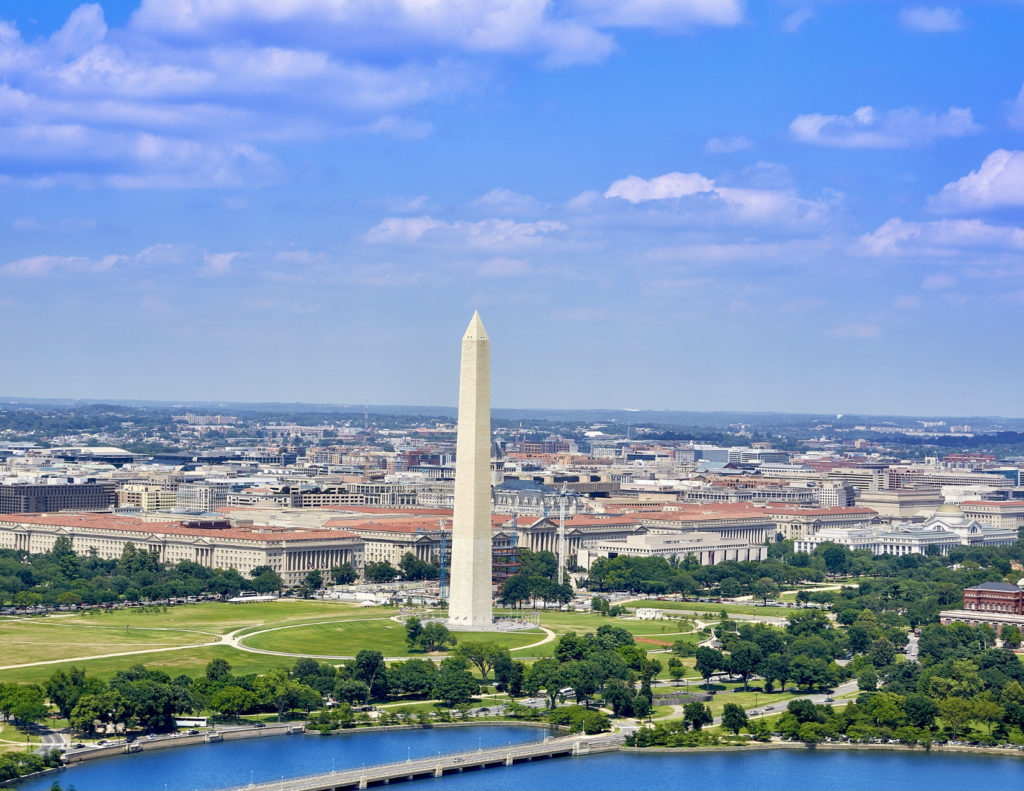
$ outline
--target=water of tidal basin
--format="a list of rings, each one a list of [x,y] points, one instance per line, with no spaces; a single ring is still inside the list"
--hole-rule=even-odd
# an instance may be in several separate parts
[[[344,733],[330,736],[308,735],[273,736],[140,752],[89,761],[18,786],[18,791],[47,791],[55,779],[66,789],[72,786],[78,791],[172,791],[208,790],[257,783],[299,776],[345,769],[461,751],[541,740],[551,732],[545,729],[517,726],[468,726],[463,727]]]
[[[453,791],[458,788],[485,791],[627,791],[682,791],[689,788],[704,791],[833,791],[967,791],[984,787],[987,791],[1021,791],[1024,787],[1024,757],[974,754],[820,750],[767,750],[724,753],[616,753],[538,761],[397,784],[394,791]],[[329,771],[333,757],[337,769],[466,749],[532,741],[544,737],[544,731],[514,727],[469,727],[465,728],[345,734],[331,737],[289,736],[194,746],[100,760],[18,787],[26,791],[46,791],[56,777],[63,787],[86,791],[134,789],[141,791],[212,789],[248,784],[250,769],[255,782]]]

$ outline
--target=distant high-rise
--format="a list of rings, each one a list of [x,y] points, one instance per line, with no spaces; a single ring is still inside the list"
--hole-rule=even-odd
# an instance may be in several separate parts
[[[451,590],[449,600],[449,624],[463,628],[488,628],[492,626],[492,555],[490,461],[490,356],[489,339],[478,313],[474,313],[462,341],[456,463],[456,473],[451,562]]]

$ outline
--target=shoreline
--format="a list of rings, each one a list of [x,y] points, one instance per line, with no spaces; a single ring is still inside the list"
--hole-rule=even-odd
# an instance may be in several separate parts
[[[639,754],[650,753],[670,754],[755,751],[778,749],[800,749],[812,752],[817,750],[836,751],[844,750],[861,751],[879,750],[888,751],[926,753],[933,752],[962,753],[974,755],[1006,756],[1024,758],[1024,749],[951,745],[934,745],[928,748],[918,745],[835,743],[819,743],[810,745],[797,741],[780,741],[778,742],[758,742],[742,745],[711,745],[696,747],[620,747],[619,751]]]

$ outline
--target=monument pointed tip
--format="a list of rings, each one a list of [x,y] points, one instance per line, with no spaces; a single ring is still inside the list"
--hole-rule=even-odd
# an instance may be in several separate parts
[[[478,311],[475,310],[466,331],[463,339],[466,340],[470,339],[483,340],[489,339],[481,319]]]

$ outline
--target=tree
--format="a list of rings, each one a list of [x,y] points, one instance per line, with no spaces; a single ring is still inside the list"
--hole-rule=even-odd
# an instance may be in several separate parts
[[[888,639],[881,638],[872,642],[867,654],[868,661],[877,668],[882,668],[894,662],[896,651],[895,647]]]
[[[61,717],[69,718],[72,710],[82,695],[97,692],[105,689],[106,685],[98,680],[87,680],[85,670],[72,666],[69,671],[59,670],[52,674],[45,686],[46,695],[53,705],[57,706]]]
[[[296,695],[301,685],[291,679],[285,669],[279,668],[256,678],[253,686],[255,694],[261,703],[273,706],[276,710],[278,722],[280,722],[285,709],[289,706]]]
[[[449,646],[456,646],[456,638],[444,624],[439,622],[431,622],[421,628],[416,638],[416,646],[423,652],[443,651]]]
[[[997,703],[987,699],[981,698],[974,701],[974,709],[973,714],[974,718],[983,722],[987,725],[990,737],[991,736],[993,725],[998,722],[1002,721],[1006,713],[1005,709]]]
[[[323,577],[322,572],[318,569],[313,569],[308,572],[305,577],[303,583],[303,594],[305,598],[309,598],[309,594],[320,589],[323,585]]]
[[[862,691],[876,691],[878,684],[878,676],[874,668],[869,666],[863,669],[857,678],[858,689]]]
[[[370,688],[366,683],[350,678],[341,678],[336,683],[333,692],[335,700],[351,704],[364,704],[369,699],[370,693]]]
[[[458,644],[455,649],[455,655],[461,657],[478,668],[481,674],[482,682],[486,684],[488,680],[488,674],[500,656],[510,656],[509,651],[496,643],[487,641],[465,641]]]
[[[578,662],[571,663],[564,672],[563,677],[565,684],[573,689],[577,703],[581,703],[585,706],[588,706],[590,696],[597,691],[599,685],[600,669],[594,662],[585,660]]]
[[[337,585],[346,585],[355,582],[358,577],[357,572],[351,563],[344,563],[340,565],[332,567],[330,570],[332,581]]]
[[[836,575],[846,572],[849,566],[849,550],[843,546],[831,543],[824,543],[816,549],[816,554],[820,553],[825,563],[826,570],[829,574]]]
[[[532,694],[544,688],[549,700],[549,708],[554,709],[558,692],[564,685],[563,665],[553,658],[543,658],[534,662],[527,675],[525,689]]]
[[[352,677],[366,684],[370,691],[370,695],[375,699],[381,699],[387,697],[387,669],[381,651],[363,649],[358,652],[351,666]]]
[[[748,718],[744,709],[739,705],[732,703],[726,703],[722,715],[722,726],[738,735],[741,729],[747,726],[748,722]]]
[[[523,602],[528,601],[531,597],[532,589],[528,578],[522,574],[518,574],[508,577],[503,583],[499,597],[499,602],[506,606],[520,608]]]
[[[713,721],[713,717],[709,708],[702,703],[695,701],[684,705],[683,718],[684,722],[697,731],[701,730],[704,725],[710,725]]]
[[[284,586],[282,579],[278,573],[268,568],[253,578],[253,587],[256,592],[262,594],[266,594],[280,591]]]
[[[720,651],[702,646],[696,649],[696,655],[695,668],[704,680],[706,689],[711,676],[718,670],[724,666],[724,655]]]
[[[228,685],[217,691],[211,699],[211,705],[214,710],[219,711],[224,717],[232,717],[237,721],[241,712],[250,709],[256,705],[256,696],[250,691],[235,685]]]
[[[952,738],[956,740],[966,724],[973,718],[974,708],[971,702],[959,697],[950,697],[938,703],[939,714],[945,722]]]
[[[1022,632],[1019,626],[1011,624],[1007,624],[1002,627],[1000,635],[1005,647],[1016,648],[1020,646],[1022,641]]]
[[[207,679],[216,683],[224,683],[228,681],[232,678],[232,671],[230,663],[226,660],[222,658],[215,658],[206,665],[205,671],[205,675]]]
[[[525,676],[525,664],[512,659],[509,651],[503,651],[495,660],[494,666],[495,682],[497,688],[508,693],[511,698],[518,697],[522,692]]]
[[[401,572],[391,564],[385,561],[367,563],[364,567],[364,578],[366,582],[379,584],[392,582],[400,576]]]
[[[479,691],[479,684],[462,662],[446,659],[442,663],[433,687],[434,696],[450,707],[460,703],[469,703],[474,695]]]
[[[742,593],[742,587],[738,580],[732,577],[728,577],[721,580],[719,584],[720,590],[723,597],[730,598],[738,596]]]
[[[777,593],[779,588],[775,580],[769,577],[762,577],[751,587],[751,592],[754,597],[762,600],[763,603],[767,604],[767,599]]]
[[[763,658],[761,650],[754,642],[741,641],[732,645],[729,658],[727,663],[729,672],[742,677],[745,691],[748,687],[747,682],[749,676],[761,662]]]
[[[422,623],[419,618],[414,616],[407,619],[405,623],[406,635],[406,641],[409,648],[414,650],[418,645],[418,640],[419,636],[422,631]]]

